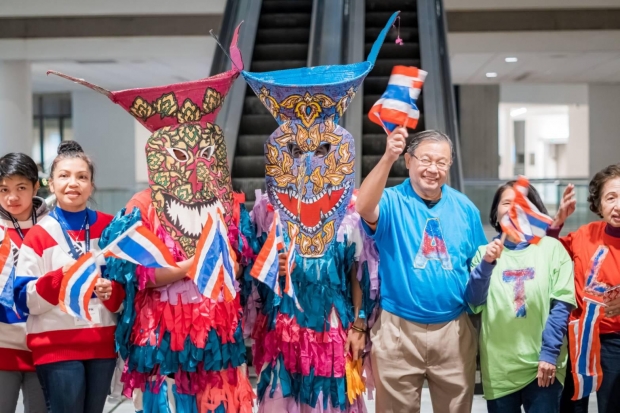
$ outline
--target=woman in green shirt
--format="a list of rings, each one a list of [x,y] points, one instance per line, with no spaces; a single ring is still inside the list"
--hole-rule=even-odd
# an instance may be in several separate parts
[[[502,244],[500,220],[508,211],[515,195],[513,187],[516,181],[511,181],[497,189],[491,208],[490,223],[500,233],[490,244],[480,247],[471,264],[472,270],[465,294],[466,299],[475,313],[481,313],[480,355],[483,387],[489,413],[520,413],[522,405],[526,413],[550,413],[559,411],[560,399],[566,371],[567,358],[566,333],[570,311],[575,307],[573,272],[571,259],[560,242],[550,237],[545,237],[536,245],[512,239],[509,235]],[[547,212],[536,190],[530,185],[527,198],[543,213]]]

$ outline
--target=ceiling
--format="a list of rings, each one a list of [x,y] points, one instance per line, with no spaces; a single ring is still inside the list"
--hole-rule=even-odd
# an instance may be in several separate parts
[[[538,83],[551,83],[564,82],[579,83],[620,82],[620,31],[584,31],[580,32],[470,33],[449,33],[449,47],[453,82],[459,84],[491,84],[513,82]],[[515,57],[519,60],[515,63],[505,63],[505,57]],[[496,73],[497,77],[489,78],[485,75],[491,72]]]

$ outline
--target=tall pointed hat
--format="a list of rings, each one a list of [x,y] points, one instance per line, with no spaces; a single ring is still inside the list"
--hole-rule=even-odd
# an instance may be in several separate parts
[[[105,95],[128,112],[152,133],[146,145],[146,153],[152,202],[160,222],[173,239],[188,256],[192,256],[208,215],[221,205],[228,220],[232,218],[233,196],[225,142],[221,128],[214,123],[225,97],[243,67],[242,57],[237,45],[240,24],[235,31],[230,48],[231,70],[217,75],[199,80],[149,88],[132,89],[112,92],[91,83],[53,71],[47,72],[73,81]]]
[[[354,140],[350,133],[337,124],[355,95],[356,91],[373,67],[386,35],[399,13],[392,15],[374,43],[366,61],[353,64],[310,67],[259,73],[242,71],[242,75],[261,101],[280,125],[265,144],[267,192],[272,205],[279,210],[287,234],[298,233],[296,247],[299,254],[306,257],[322,257],[334,239],[351,197],[354,186]]]

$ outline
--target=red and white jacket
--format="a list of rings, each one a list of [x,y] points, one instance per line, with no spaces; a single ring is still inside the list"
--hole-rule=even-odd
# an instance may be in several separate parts
[[[95,307],[100,316],[100,324],[88,324],[62,311],[58,304],[63,273],[62,268],[73,260],[60,223],[49,214],[29,231],[23,242],[16,273],[16,280],[21,276],[38,278],[28,283],[26,289],[28,318],[27,323],[27,344],[32,353],[34,364],[39,365],[63,361],[112,358],[116,358],[114,336],[117,317],[115,313],[119,311],[125,294],[121,286],[114,282],[110,299],[103,302],[96,298],[91,299],[91,306]],[[90,211],[97,218],[90,223],[90,251],[95,252],[100,250],[98,243],[103,230],[108,226],[113,217],[107,214]],[[86,235],[83,231],[68,231],[70,236],[83,244]],[[105,265],[105,260],[101,255],[97,261],[103,269]]]
[[[18,371],[31,372],[35,371],[32,359],[32,355],[26,344],[26,327],[27,315],[20,311],[16,314],[13,310],[0,305],[0,371]],[[7,230],[11,239],[15,265],[17,264],[22,243],[22,239],[15,227],[8,212],[0,208],[0,226]],[[34,197],[33,204],[37,220],[41,220],[48,213],[47,206],[42,198]],[[18,222],[22,234],[26,235],[33,226],[33,221],[30,217],[28,220]],[[25,286],[29,280],[28,277],[21,277],[19,281],[14,285],[16,292],[21,288],[18,282]]]

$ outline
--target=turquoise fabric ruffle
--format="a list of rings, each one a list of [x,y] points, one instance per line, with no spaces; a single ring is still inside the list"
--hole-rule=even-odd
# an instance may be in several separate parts
[[[302,403],[315,408],[320,394],[323,393],[323,409],[327,409],[330,403],[333,408],[338,408],[344,412],[347,407],[345,388],[345,378],[325,377],[318,377],[314,375],[314,369],[309,376],[303,376],[300,374],[290,374],[285,368],[281,355],[278,364],[272,364],[265,367],[261,373],[259,382],[257,388],[258,398],[260,402],[266,397],[273,397],[276,388],[279,383],[282,389],[283,397],[293,397],[298,403]],[[269,395],[265,394],[270,385],[271,390]]]

